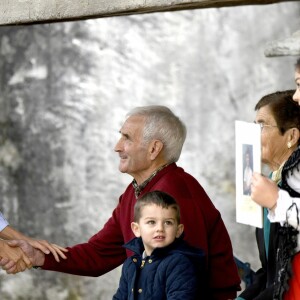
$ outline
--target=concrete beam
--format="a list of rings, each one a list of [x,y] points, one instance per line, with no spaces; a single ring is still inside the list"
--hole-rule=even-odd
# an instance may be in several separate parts
[[[285,2],[288,0],[188,0],[100,0],[0,0],[0,25],[21,24],[45,23],[96,18],[134,14],[157,12],[191,9],[211,8],[214,7],[216,8],[228,6],[253,5],[268,4],[281,2]]]
[[[300,56],[300,30],[296,32],[292,35],[293,36],[284,39],[273,41],[270,42],[266,45],[264,53],[266,57],[288,56]]]

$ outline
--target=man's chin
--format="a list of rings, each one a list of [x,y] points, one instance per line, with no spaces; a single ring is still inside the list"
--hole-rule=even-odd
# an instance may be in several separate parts
[[[127,170],[124,166],[120,165],[119,166],[119,171],[122,173],[126,173],[126,169]]]

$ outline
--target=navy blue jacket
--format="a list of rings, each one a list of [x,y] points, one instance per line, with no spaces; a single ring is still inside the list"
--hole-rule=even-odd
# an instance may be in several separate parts
[[[198,295],[204,292],[204,284],[205,257],[202,250],[191,247],[181,238],[177,239],[169,246],[162,248],[156,248],[151,255],[143,259],[142,256],[144,249],[141,238],[135,238],[123,246],[135,253],[132,257],[127,258],[123,265],[119,288],[113,298],[113,300],[134,300],[138,299],[157,300],[199,300],[206,298]]]

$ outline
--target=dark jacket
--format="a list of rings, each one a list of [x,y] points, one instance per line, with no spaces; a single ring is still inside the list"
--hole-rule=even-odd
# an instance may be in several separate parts
[[[256,236],[260,259],[262,266],[263,267],[256,272],[254,283],[239,296],[246,300],[265,300],[282,299],[282,295],[288,287],[287,283],[290,275],[287,271],[290,267],[293,249],[297,245],[296,240],[291,237],[299,233],[290,226],[281,227],[279,223],[270,223],[270,229],[268,259],[266,256],[264,229],[256,228]],[[291,197],[300,197],[300,194],[290,187],[287,182],[287,178],[292,175],[293,169],[300,167],[300,145],[289,158],[283,167],[282,174],[282,179],[279,187],[284,190],[288,191]]]
[[[276,253],[278,246],[278,229],[280,225],[279,223],[271,223],[270,226],[269,249],[268,254],[268,259],[266,256],[265,242],[264,237],[264,233],[263,229],[256,228],[256,238],[258,247],[259,255],[262,266],[256,273],[253,284],[246,289],[240,296],[241,297],[246,300],[273,300],[274,286],[276,275]]]
[[[207,299],[203,296],[199,295],[204,290],[204,282],[203,282],[205,266],[205,257],[203,251],[189,246],[180,238],[175,240],[171,245],[163,248],[158,248],[153,251],[152,255],[143,259],[142,256],[144,249],[141,238],[135,238],[124,246],[135,253],[133,256],[128,258],[123,265],[119,288],[113,298],[113,300],[131,300],[135,299],[160,300],[166,299],[171,300],[179,299],[190,300],[196,300]],[[201,290],[201,284],[203,285]]]

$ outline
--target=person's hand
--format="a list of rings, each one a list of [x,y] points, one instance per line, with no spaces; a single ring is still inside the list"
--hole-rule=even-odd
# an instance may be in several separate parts
[[[14,267],[15,272],[22,272],[28,268],[32,267],[31,261],[29,259],[20,248],[12,247],[11,247],[7,241],[1,241],[0,250],[0,257],[2,262],[5,262],[6,267],[9,268]]]
[[[48,254],[52,253],[56,261],[59,262],[60,260],[59,256],[60,257],[64,259],[68,258],[64,255],[63,251],[64,252],[68,252],[68,250],[58,245],[49,243],[48,241],[44,240],[35,240],[30,238],[26,238],[26,240],[30,245],[36,249],[37,249],[41,250],[44,254]]]
[[[30,263],[30,268],[33,264],[33,266],[42,266],[44,263],[45,258],[45,254],[41,251],[31,246],[27,241],[23,240],[11,240],[13,241],[8,241],[6,242],[12,249],[21,251],[24,257],[24,253],[27,258],[28,258]],[[0,260],[0,266],[5,270],[7,274],[15,274],[19,272],[23,271],[14,260],[3,257]]]
[[[271,209],[275,208],[278,197],[278,187],[275,182],[274,182],[270,179],[258,173],[254,173],[252,177],[251,193],[251,197],[255,202],[263,207],[265,207]]]

